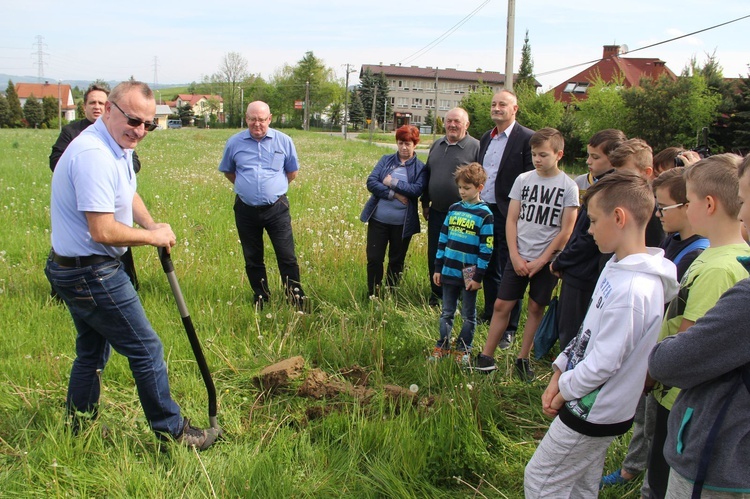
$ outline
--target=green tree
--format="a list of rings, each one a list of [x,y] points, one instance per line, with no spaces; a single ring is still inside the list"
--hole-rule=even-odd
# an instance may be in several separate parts
[[[694,56],[683,71],[683,76],[699,74],[703,77],[710,92],[720,97],[720,102],[717,108],[717,120],[710,126],[709,141],[714,144],[713,152],[731,151],[734,146],[733,136],[729,124],[738,102],[738,96],[737,89],[733,82],[723,77],[723,70],[714,54],[708,54],[704,64],[700,65]]]
[[[6,91],[6,97],[9,108],[8,127],[13,128],[19,128],[23,126],[23,111],[13,82],[9,79]]]
[[[58,113],[58,101],[55,97],[49,96],[45,96],[42,101],[43,115],[44,117],[43,122],[48,128],[52,126],[52,121],[57,122]]]
[[[384,118],[384,104],[388,98],[389,90],[387,79],[382,71],[376,75],[368,68],[363,74],[360,79],[359,92],[366,118],[372,118],[372,112],[373,96],[377,87],[377,94],[375,98],[375,114],[374,119],[381,123]]]
[[[575,126],[576,134],[583,144],[587,144],[592,135],[600,130],[612,128],[625,131],[629,129],[629,111],[622,96],[623,79],[621,75],[615,77],[613,81],[606,83],[598,72],[594,77],[591,84],[587,90],[587,98],[583,100],[574,99],[571,103],[571,107],[575,109]]]
[[[733,111],[728,116],[727,130],[731,141],[731,150],[739,153],[743,155],[750,153],[750,72],[748,76],[739,79],[736,83],[735,89],[736,93],[735,103]]]
[[[435,120],[435,133],[441,135],[445,133],[445,130],[443,120],[440,116],[437,116]]]
[[[683,76],[674,81],[665,74],[655,81],[647,78],[642,79],[639,87],[633,87],[622,91],[622,96],[629,113],[629,126],[625,131],[628,136],[639,137],[647,141],[655,151],[676,145],[692,146],[696,141],[696,136],[703,127],[710,126],[715,120],[721,97],[710,91],[703,76],[697,73],[690,76]]]
[[[194,118],[194,112],[192,106],[188,103],[178,107],[177,110],[183,126],[189,126]]]
[[[533,60],[531,54],[531,48],[529,42],[529,32],[527,28],[522,49],[520,66],[515,83],[517,92],[521,89],[517,87],[528,87],[535,88],[535,79],[533,71]]]
[[[349,122],[353,125],[355,130],[357,130],[361,127],[364,127],[365,117],[364,107],[358,91],[353,89],[350,93],[349,102]]]
[[[335,73],[331,68],[327,68],[323,60],[316,57],[312,51],[307,51],[292,69],[291,78],[294,88],[302,89],[303,99],[309,83],[309,105],[308,114],[311,119],[319,119],[321,114],[336,100],[342,95],[341,90],[343,86],[341,82],[336,81]]]
[[[85,112],[83,100],[82,99],[77,102],[76,107],[76,117],[77,119],[81,119],[85,116]]]
[[[0,128],[7,128],[9,125],[10,111],[7,99],[1,92],[0,95]]]
[[[426,116],[425,115],[424,125],[432,127],[434,124],[434,115],[431,109],[429,109]]]
[[[339,101],[334,101],[329,107],[327,113],[329,117],[330,124],[334,127],[339,127],[342,123],[342,119],[343,115],[344,107],[343,103]]]
[[[479,138],[488,130],[492,129],[495,125],[491,118],[491,105],[493,94],[493,90],[489,87],[483,84],[475,91],[464,95],[461,101],[461,107],[465,109],[469,116],[470,124],[468,132],[472,137]]]
[[[29,128],[38,128],[43,124],[44,118],[42,103],[32,94],[27,98],[23,108],[23,114]]]
[[[537,130],[544,127],[549,127],[558,128],[562,120],[565,109],[564,105],[560,102],[555,100],[553,93],[546,93],[538,94],[532,80],[532,83],[526,82],[517,86],[516,91],[519,109],[517,115],[517,119],[525,126],[533,130]]]

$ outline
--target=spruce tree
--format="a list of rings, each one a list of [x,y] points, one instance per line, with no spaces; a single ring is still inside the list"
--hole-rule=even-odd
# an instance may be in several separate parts
[[[521,61],[515,84],[518,86],[534,86],[533,61],[531,54],[531,48],[529,42],[529,32],[527,29],[526,31],[523,48],[522,47]]]
[[[8,128],[19,128],[23,126],[23,112],[13,81],[9,79],[6,91],[6,96],[9,108]]]
[[[7,128],[9,125],[9,120],[10,112],[7,99],[3,94],[0,94],[0,128]]]
[[[26,99],[23,109],[23,114],[29,128],[38,128],[42,125],[44,118],[42,103],[32,94]]]
[[[358,130],[365,120],[364,107],[358,91],[353,89],[350,94],[349,111],[349,122],[354,125],[355,130]]]

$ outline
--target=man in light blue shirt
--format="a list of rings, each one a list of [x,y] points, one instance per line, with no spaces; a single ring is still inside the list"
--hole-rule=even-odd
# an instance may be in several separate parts
[[[269,287],[264,258],[263,230],[267,232],[275,251],[282,282],[287,295],[298,310],[305,310],[305,296],[300,283],[300,272],[295,252],[288,198],[286,194],[290,182],[296,178],[299,168],[296,150],[290,136],[269,127],[272,117],[269,106],[265,102],[256,101],[249,104],[246,113],[247,130],[234,135],[227,141],[219,169],[234,186],[235,197],[234,212],[249,281],[254,294],[255,305],[260,309],[269,298]]]
[[[205,450],[219,436],[216,429],[203,430],[190,425],[171,396],[161,340],[150,324],[137,294],[119,259],[129,246],[149,245],[168,249],[175,245],[176,237],[169,224],[155,222],[138,194],[132,158],[134,147],[154,128],[155,103],[152,91],[144,82],[127,81],[114,88],[100,118],[70,143],[57,164],[52,178],[50,206],[53,248],[44,271],[54,290],[67,306],[77,330],[76,351],[68,386],[67,407],[75,432],[79,431],[83,421],[97,417],[100,392],[100,373],[108,362],[111,347],[128,358],[140,401],[149,425],[160,439],[170,439]]]

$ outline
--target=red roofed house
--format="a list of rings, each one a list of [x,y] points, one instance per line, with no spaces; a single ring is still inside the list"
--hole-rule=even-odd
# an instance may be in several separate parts
[[[621,45],[605,45],[603,51],[603,58],[593,65],[552,89],[556,100],[566,103],[570,103],[574,96],[577,100],[583,100],[587,98],[587,89],[596,79],[599,74],[604,82],[611,82],[621,77],[623,81],[623,85],[627,87],[638,86],[641,78],[646,77],[656,79],[664,74],[668,75],[671,79],[676,80],[677,76],[667,67],[665,62],[657,58],[632,58],[620,57]]]
[[[224,122],[223,98],[218,95],[194,94],[179,94],[174,102],[175,107],[180,107],[186,104],[190,104],[196,117],[208,117],[208,115],[216,115],[219,122]]]
[[[32,95],[40,101],[45,97],[52,97],[62,103],[61,109],[63,118],[68,121],[72,121],[76,119],[76,107],[69,84],[54,84],[46,83],[17,83],[15,87],[21,106],[25,105],[27,99]]]

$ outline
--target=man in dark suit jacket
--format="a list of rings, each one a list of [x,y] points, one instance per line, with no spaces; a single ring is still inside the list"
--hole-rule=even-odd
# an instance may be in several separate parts
[[[506,238],[505,227],[509,203],[509,194],[515,180],[522,173],[534,169],[529,141],[534,132],[516,122],[516,114],[518,110],[517,99],[513,91],[503,90],[493,96],[491,107],[492,119],[496,126],[481,137],[477,161],[483,165],[489,177],[480,196],[488,204],[494,215],[494,245],[493,254],[484,281],[485,308],[480,320],[487,321],[491,319],[498,286],[504,267],[509,261],[509,253]],[[508,328],[500,344],[500,348],[507,348],[513,340],[517,327],[521,301],[519,301],[511,316]]]

